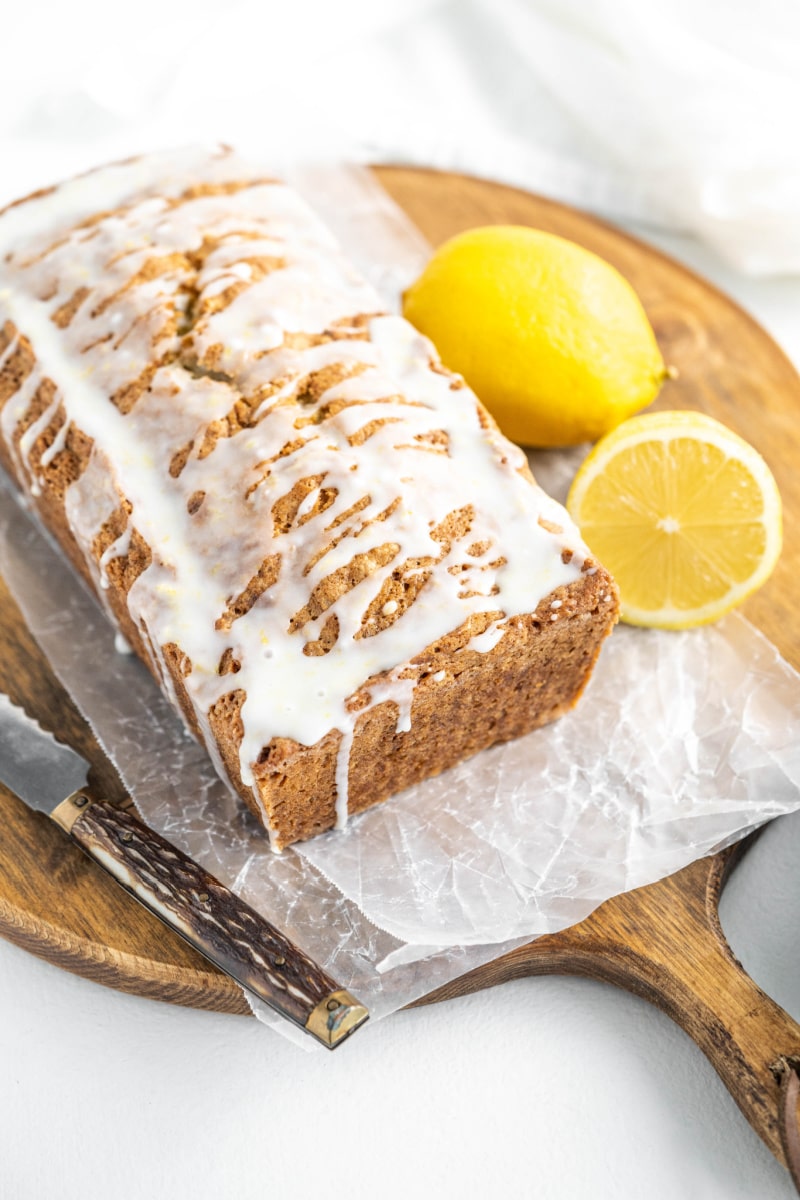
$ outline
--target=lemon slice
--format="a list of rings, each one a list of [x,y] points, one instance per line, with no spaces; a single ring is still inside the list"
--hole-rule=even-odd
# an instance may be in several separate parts
[[[768,466],[752,446],[714,419],[697,412],[675,410],[630,418],[596,445],[576,475],[566,505],[592,551],[617,580],[621,595],[621,619],[631,624],[679,629],[714,621],[743,600],[768,578],[780,553],[782,534],[780,493]]]

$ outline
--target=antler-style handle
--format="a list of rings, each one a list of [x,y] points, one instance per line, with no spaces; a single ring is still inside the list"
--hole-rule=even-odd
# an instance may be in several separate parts
[[[88,789],[80,789],[56,807],[50,816],[83,850],[150,911],[179,934],[210,961],[282,1015],[332,1050],[367,1020],[368,1011],[269,922],[186,855],[130,813],[92,795]]]

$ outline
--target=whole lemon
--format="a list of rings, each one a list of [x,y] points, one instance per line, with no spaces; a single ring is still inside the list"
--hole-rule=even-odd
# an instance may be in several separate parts
[[[522,226],[489,226],[466,231],[440,246],[417,281],[404,293],[404,316],[435,343],[444,363],[465,378],[511,440],[534,446],[563,446],[597,439],[654,400],[667,373],[652,329],[635,291],[617,270],[593,253],[559,236]]]

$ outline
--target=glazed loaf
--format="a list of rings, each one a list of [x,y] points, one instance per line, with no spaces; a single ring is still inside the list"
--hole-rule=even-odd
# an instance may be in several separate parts
[[[556,717],[575,703],[617,615],[617,594],[610,576],[592,560],[566,513],[533,483],[523,454],[506,440],[462,380],[442,368],[431,345],[403,320],[385,312],[375,291],[354,272],[323,225],[296,194],[222,150],[152,156],[106,167],[18,202],[0,214],[0,458],[232,786],[261,818],[276,849],[310,836],[499,740],[515,737]]]

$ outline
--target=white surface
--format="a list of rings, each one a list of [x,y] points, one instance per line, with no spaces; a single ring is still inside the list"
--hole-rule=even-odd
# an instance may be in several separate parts
[[[594,982],[545,978],[520,982],[425,1010],[397,1015],[329,1056],[307,1055],[258,1028],[253,1020],[182,1010],[105,991],[0,943],[0,1060],[3,1064],[0,1147],[4,1200],[189,1198],[346,1196],[350,1199],[420,1197],[536,1196],[537,1200],[749,1200],[791,1197],[789,1179],[752,1133],[700,1052],[664,1017],[633,998]],[[796,933],[800,904],[796,867],[800,846],[800,821],[788,818],[731,884],[730,921],[741,930],[736,945],[761,942],[761,980],[800,1017]],[[780,898],[788,906],[775,937],[764,933]],[[775,885],[760,903],[755,896],[771,879]]]
[[[84,1200],[282,1196],[294,1200],[325,1193],[360,1200],[368,1198],[534,1196],[539,1200],[726,1200],[778,1200],[794,1195],[787,1176],[752,1132],[707,1062],[683,1033],[642,1001],[592,981],[547,978],[528,980],[423,1010],[396,1015],[329,1055],[306,1055],[247,1019],[187,1011],[115,993],[61,972],[0,941],[0,1192],[5,1200]],[[724,898],[723,919],[734,949],[762,986],[800,1021],[800,871],[800,816],[772,825],[733,877]],[[795,282],[744,282],[729,275],[687,240],[659,240],[723,285],[765,321],[798,363],[800,359],[800,289]]]
[[[580,980],[537,979],[390,1018],[329,1056],[304,1054],[248,1020],[183,1010],[115,993],[73,977],[0,941],[0,1195],[3,1200],[186,1200],[343,1197],[347,1199],[534,1197],[545,1200],[786,1200],[794,1194],[787,1177],[752,1132],[700,1052],[664,1015],[612,988]],[[106,159],[191,139],[220,137],[279,157],[290,148],[314,156],[321,147],[470,168],[626,212],[651,211],[653,178],[631,191],[613,170],[615,153],[592,136],[593,103],[569,113],[526,60],[521,37],[508,39],[488,3],[343,0],[336,6],[231,0],[224,9],[214,0],[136,3],[136,21],[92,0],[65,5],[30,2],[6,22],[0,97],[0,199]],[[800,816],[769,829],[729,884],[723,916],[735,950],[763,987],[800,1020]],[[662,13],[726,35],[727,50],[779,72],[793,65],[796,11],[777,0],[758,11],[741,3],[660,5]],[[691,241],[659,234],[659,241],[737,295],[800,363],[800,289],[796,280],[745,282]],[[799,143],[795,137],[777,142],[775,194],[793,203]],[[753,117],[747,143],[762,165],[776,140],[761,138],[765,122]],[[590,81],[559,55],[567,99]],[[638,64],[652,98],[660,79],[648,55]],[[742,140],[734,162],[752,163]],[[552,16],[558,4],[529,3]],[[658,151],[651,122],[647,151]]]

